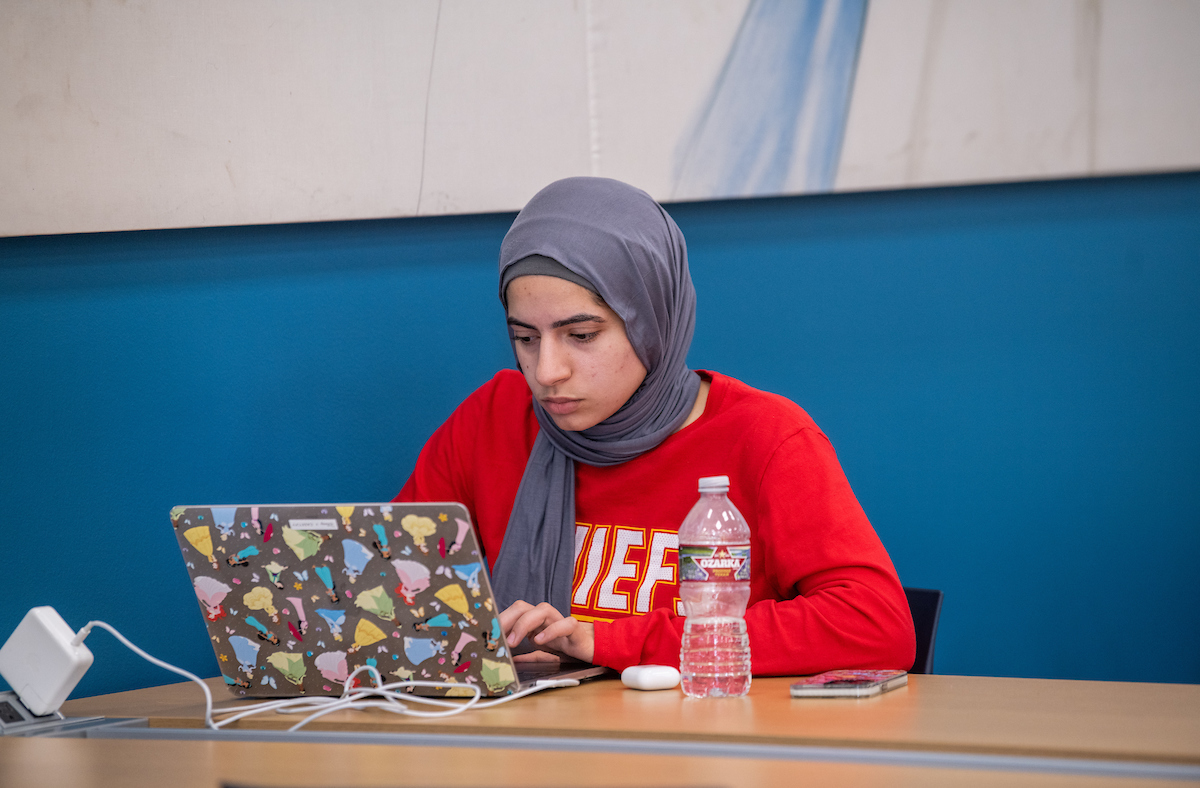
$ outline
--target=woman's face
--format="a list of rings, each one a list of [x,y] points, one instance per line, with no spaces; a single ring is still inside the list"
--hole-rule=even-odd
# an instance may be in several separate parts
[[[515,278],[507,288],[508,322],[521,369],[534,397],[562,430],[575,431],[589,429],[612,415],[634,394],[648,373],[628,340],[622,319],[583,287],[556,277],[536,275]]]

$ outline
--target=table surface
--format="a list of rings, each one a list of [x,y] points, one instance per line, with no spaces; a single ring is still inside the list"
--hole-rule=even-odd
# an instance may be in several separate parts
[[[788,693],[789,678],[755,679],[748,697],[716,700],[686,699],[678,690],[657,692],[628,691],[618,681],[594,681],[577,687],[547,691],[500,706],[439,720],[421,720],[374,710],[337,712],[312,723],[307,729],[346,732],[428,733],[452,736],[508,736],[859,748],[1200,765],[1200,685],[1022,679],[933,675],[910,677],[909,686],[869,699],[791,699]],[[202,726],[203,696],[194,683],[184,683],[70,701],[62,709],[67,716],[145,717],[157,728],[194,728]],[[231,725],[242,730],[283,730],[297,718],[268,712]],[[217,679],[210,683],[217,698],[229,697]],[[234,701],[220,701],[221,708],[236,705]]]
[[[1173,781],[1046,773],[762,759],[494,749],[459,749],[345,744],[206,741],[139,741],[43,738],[0,738],[0,784],[7,788],[209,788],[220,786],[273,786],[292,788],[435,786],[574,786],[578,788],[645,788],[649,786],[727,786],[734,788],[801,784],[901,788],[907,786],[995,788],[1147,788],[1181,784]]]
[[[575,786],[579,788],[667,786],[773,786],[795,784],[884,787],[970,785],[979,788],[1110,788],[1114,785],[1137,788],[1180,784],[1153,779],[1135,779],[1063,774],[972,770],[905,766],[712,757],[702,758],[677,756],[493,749],[451,750],[397,746],[204,741],[140,741],[36,738],[0,740],[0,784],[8,788],[147,788],[168,784],[174,788],[211,788],[222,785],[287,786],[291,788],[434,786]]]

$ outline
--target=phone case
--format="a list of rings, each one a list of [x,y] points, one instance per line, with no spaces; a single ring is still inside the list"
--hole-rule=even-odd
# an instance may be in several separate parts
[[[844,697],[857,698],[870,697],[907,685],[908,672],[899,670],[835,670],[802,679],[790,685],[790,693],[793,698],[815,697],[822,698]]]

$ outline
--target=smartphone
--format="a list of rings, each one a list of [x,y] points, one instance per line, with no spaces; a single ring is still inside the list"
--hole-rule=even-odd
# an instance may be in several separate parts
[[[896,670],[834,670],[799,680],[790,686],[790,693],[793,698],[815,697],[819,698],[842,697],[860,698],[874,696],[907,685],[908,671]]]

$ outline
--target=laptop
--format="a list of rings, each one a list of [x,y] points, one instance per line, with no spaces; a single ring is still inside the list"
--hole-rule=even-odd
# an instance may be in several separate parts
[[[173,507],[169,515],[225,682],[234,695],[247,697],[340,696],[347,682],[371,684],[369,672],[348,679],[356,668],[373,664],[387,683],[404,680],[446,682],[447,688],[417,688],[418,694],[470,697],[472,684],[488,696],[506,696],[544,679],[589,678],[612,672],[590,664],[515,663],[503,639],[486,565],[466,508],[458,503],[359,503],[328,504]]]

